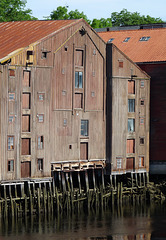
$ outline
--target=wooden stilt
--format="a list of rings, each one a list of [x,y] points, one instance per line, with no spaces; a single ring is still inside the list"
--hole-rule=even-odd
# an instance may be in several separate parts
[[[133,190],[133,173],[131,173],[131,186]]]
[[[113,186],[112,177],[111,173],[110,175],[110,182],[111,188]]]
[[[78,171],[78,178],[79,190],[80,194],[81,192],[81,186],[80,175],[80,171]]]
[[[139,173],[140,186],[141,187],[142,186],[141,173]]]
[[[73,185],[72,172],[70,172],[70,178],[71,190],[73,193]]]
[[[95,175],[94,169],[92,170],[93,172],[93,182],[94,190],[96,190],[96,186]]]
[[[62,172],[61,173],[62,180],[63,192],[66,192],[66,187],[65,174],[66,173]]]
[[[136,185],[137,187],[138,185],[137,173],[135,173]]]
[[[85,176],[86,188],[86,192],[90,191],[89,190],[89,184],[88,173],[86,169],[85,172]]]
[[[115,191],[117,189],[116,182],[116,175],[114,175],[114,179]]]
[[[144,188],[145,186],[145,171],[143,174],[143,178]]]
[[[102,185],[103,189],[105,189],[104,176],[104,172],[103,167],[101,171],[102,177]]]

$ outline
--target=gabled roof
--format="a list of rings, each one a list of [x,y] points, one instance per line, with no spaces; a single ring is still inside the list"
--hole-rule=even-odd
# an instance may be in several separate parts
[[[40,21],[37,20],[33,21],[29,21],[7,22],[0,22],[0,59],[1,59],[13,52],[19,49],[21,49],[27,47],[31,44],[36,42],[49,35],[59,30],[69,26],[76,23],[80,21],[81,20],[52,20]]]
[[[102,32],[98,32],[99,36],[106,42],[113,38],[112,43],[114,44],[132,60],[137,63],[142,62],[153,62],[166,61],[166,28],[158,28],[156,29],[149,29],[127,30],[114,31]],[[140,41],[141,37],[146,37],[144,41]],[[127,41],[125,42],[123,41],[128,38],[131,38]],[[151,37],[148,40],[147,37]]]

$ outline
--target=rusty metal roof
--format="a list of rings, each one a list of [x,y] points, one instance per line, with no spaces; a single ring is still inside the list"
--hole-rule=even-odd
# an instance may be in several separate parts
[[[49,35],[59,30],[69,26],[81,20],[52,20],[40,21],[36,20],[34,21],[29,21],[7,22],[0,22],[0,59],[4,58],[5,57],[11,53],[20,49],[27,47],[31,44],[36,42]]]
[[[106,42],[108,42],[112,37],[112,43],[114,44],[132,60],[135,62],[151,62],[166,61],[166,28],[158,28],[156,29],[149,29],[127,30],[114,31],[102,32],[98,32],[98,33],[102,39]],[[145,37],[143,42],[139,40],[144,37]],[[130,38],[127,42],[123,41],[128,38]]]

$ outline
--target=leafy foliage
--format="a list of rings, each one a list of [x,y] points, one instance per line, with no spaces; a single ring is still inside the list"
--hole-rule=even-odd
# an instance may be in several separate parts
[[[32,20],[36,19],[38,18],[34,18],[31,14],[32,14],[32,11],[29,9],[25,9],[26,3],[28,1],[24,0],[0,0],[0,22],[11,21],[15,21]]]
[[[128,9],[123,9],[120,13],[114,12],[111,15],[112,25],[115,26],[122,26],[137,25],[144,24],[159,23],[164,22],[159,18],[155,18],[148,16],[150,15],[145,16],[141,16],[140,13],[136,12],[132,13],[128,11],[126,10]]]

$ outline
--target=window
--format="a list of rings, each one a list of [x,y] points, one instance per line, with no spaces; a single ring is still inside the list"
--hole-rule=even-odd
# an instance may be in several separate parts
[[[143,125],[144,123],[144,118],[142,116],[140,119],[140,124]]]
[[[135,99],[128,99],[128,112],[135,112]]]
[[[139,41],[148,41],[150,38],[150,36],[144,36],[140,38]]]
[[[7,165],[8,172],[13,172],[14,170],[14,160],[8,160],[8,167]]]
[[[112,42],[114,39],[115,38],[110,38],[108,41],[108,43],[112,43]]]
[[[131,80],[128,80],[128,94],[135,94],[135,81]]]
[[[128,121],[128,132],[134,132],[135,130],[135,119],[129,118]]]
[[[39,159],[37,159],[37,167],[38,171],[43,171],[43,159],[41,158]]]
[[[144,145],[144,141],[145,141],[144,137],[140,137],[140,145]]]
[[[119,60],[119,68],[123,68],[123,60]]]
[[[117,169],[121,169],[122,167],[122,158],[120,157],[116,157],[116,161]]]
[[[47,57],[47,53],[49,52],[45,51],[42,51],[41,59],[42,57],[42,59],[46,59]]]
[[[75,73],[75,88],[83,88],[83,72],[77,71]]]
[[[42,136],[38,136],[38,140],[37,145],[38,143],[38,149],[43,149],[44,147],[44,137]]]
[[[127,139],[127,153],[135,153],[135,139]]]
[[[139,156],[139,167],[144,167],[144,157],[143,156]]]
[[[14,118],[15,119],[14,115],[9,115],[8,122],[10,123],[14,122]]]
[[[128,42],[130,39],[130,37],[126,37],[123,42]]]
[[[43,93],[38,93],[38,100],[40,101],[44,101],[45,99],[45,94]]]
[[[11,77],[15,77],[15,70],[11,69],[9,69],[9,76]]]
[[[38,114],[37,117],[38,117],[38,121],[39,123],[43,123],[44,121],[44,114]]]
[[[68,119],[64,118],[63,125],[64,127],[67,126],[67,120]]]
[[[15,99],[15,93],[9,93],[9,101],[14,101]]]
[[[145,102],[144,103],[144,99],[141,99],[140,101],[140,105],[143,106]]]
[[[143,81],[142,79],[140,85],[142,89],[144,86],[144,79]]]
[[[8,136],[8,150],[14,150],[14,136]]]
[[[88,136],[88,130],[89,120],[81,120],[81,136]]]

